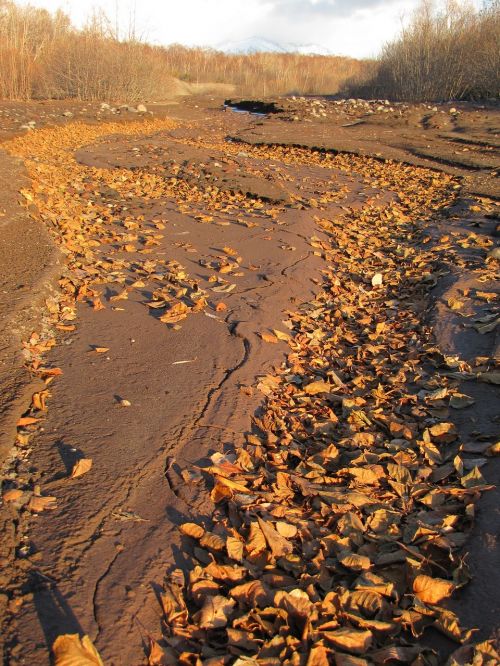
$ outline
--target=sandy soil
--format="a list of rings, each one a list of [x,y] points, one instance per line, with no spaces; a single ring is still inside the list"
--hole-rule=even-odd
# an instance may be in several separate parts
[[[13,448],[16,421],[28,409],[33,386],[19,353],[31,330],[51,330],[44,303],[57,289],[65,261],[47,229],[18,202],[18,190],[29,186],[21,161],[7,154],[0,155],[0,179],[3,183],[0,256],[2,335],[0,383],[2,388],[0,453],[5,460],[4,489],[42,486],[43,494],[57,497],[57,508],[37,514],[9,502],[3,504],[2,591],[6,664],[47,664],[53,638],[62,633],[85,632],[95,641],[106,664],[141,664],[148,635],[157,635],[160,625],[156,595],[169,566],[190,567],[187,545],[176,526],[186,520],[211,519],[212,505],[206,488],[194,471],[211,453],[239,445],[263,399],[255,384],[285,359],[285,345],[265,343],[260,333],[283,327],[286,311],[312,299],[326,263],[310,242],[324,239],[314,217],[333,219],[347,206],[357,209],[377,193],[388,202],[394,194],[358,174],[264,156],[255,147],[278,144],[370,156],[439,169],[463,180],[459,201],[428,230],[428,242],[437,246],[447,234],[464,239],[472,232],[490,240],[495,237],[498,154],[498,110],[461,106],[451,114],[450,108],[394,107],[388,112],[325,100],[276,100],[284,112],[263,118],[223,109],[220,98],[193,97],[176,104],[151,106],[155,118],[174,117],[180,126],[144,135],[119,135],[75,147],[74,157],[89,185],[87,191],[74,196],[115,212],[112,233],[124,234],[123,216],[135,220],[131,250],[109,242],[95,249],[97,261],[105,262],[110,254],[126,260],[118,281],[103,283],[100,293],[105,308],[98,311],[84,298],[77,305],[75,331],[57,332],[58,342],[43,361],[64,371],[50,386],[49,410],[26,444]],[[460,248],[457,262],[446,264],[428,303],[427,316],[442,355],[468,361],[498,357],[498,334],[464,327],[462,318],[446,304],[473,290],[498,291],[499,281],[477,281],[488,250],[479,245]],[[481,639],[493,635],[499,610],[496,595],[499,519],[497,490],[484,495],[467,551],[475,581],[450,603],[466,625],[479,627]],[[2,105],[2,139],[24,132],[19,126],[35,119],[36,127],[65,126],[79,119],[97,125],[109,121],[143,123],[143,118],[124,111],[118,117],[97,105],[49,104]],[[143,268],[146,261],[178,262],[189,277],[191,299],[202,289],[208,305],[179,322],[179,330],[158,321],[163,312],[144,305],[155,299],[156,280]],[[477,400],[472,408],[451,415],[464,441],[498,440],[498,387],[465,377],[460,389]],[[192,201],[189,196],[147,196],[140,188],[127,194],[101,180],[98,171],[178,181],[187,192],[222,192],[249,202],[249,208],[214,209],[209,198]],[[93,459],[92,471],[79,479],[67,480],[78,458]],[[210,280],[233,255],[239,260],[223,278],[235,288]],[[489,459],[485,473],[490,484],[500,482],[498,459]],[[488,314],[485,305],[469,302],[470,318]],[[488,218],[473,196],[489,197]],[[449,653],[450,645],[435,637],[430,643]],[[125,286],[137,283],[124,300],[116,299]]]

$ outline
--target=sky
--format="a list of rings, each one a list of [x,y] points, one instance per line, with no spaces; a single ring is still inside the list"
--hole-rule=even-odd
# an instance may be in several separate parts
[[[89,0],[21,0],[19,4],[28,4],[52,10],[60,8],[70,15],[75,25],[81,26],[94,8],[102,8],[115,25],[117,17],[122,33],[132,24],[140,37],[152,43],[164,45],[179,43],[188,46],[204,46],[217,47],[228,42],[237,42],[250,38],[259,37],[279,44],[316,45],[327,49],[334,54],[361,57],[375,57],[383,45],[397,34],[403,21],[410,17],[420,0]],[[459,4],[470,2],[477,7],[481,5],[481,0],[458,0]]]

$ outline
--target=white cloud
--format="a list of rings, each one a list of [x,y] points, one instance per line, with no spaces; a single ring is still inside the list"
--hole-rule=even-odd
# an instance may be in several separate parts
[[[408,17],[420,0],[91,0],[20,0],[25,3],[54,10],[60,7],[69,14],[77,25],[82,25],[93,8],[102,8],[114,24],[117,17],[123,31],[133,23],[139,36],[157,44],[181,43],[187,45],[215,46],[225,41],[235,41],[257,36],[276,42],[320,45],[335,53],[360,57],[376,55],[383,44],[398,33],[402,16]],[[478,7],[482,0],[473,0]]]

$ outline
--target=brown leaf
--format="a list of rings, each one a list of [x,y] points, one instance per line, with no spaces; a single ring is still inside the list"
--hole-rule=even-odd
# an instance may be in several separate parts
[[[180,530],[183,534],[199,540],[202,538],[206,531],[199,525],[192,523],[185,523],[180,526]]]
[[[40,419],[32,417],[21,417],[17,422],[17,427],[24,427],[38,423]]]
[[[78,634],[65,634],[57,637],[52,646],[52,649],[56,666],[104,666],[102,661],[96,649],[87,635],[84,635],[81,639]]]
[[[259,607],[264,608],[270,603],[270,596],[269,589],[263,585],[263,583],[259,581],[252,581],[232,588],[229,593],[233,597],[241,604],[245,604],[249,607]]]
[[[206,598],[200,614],[199,626],[203,629],[212,629],[224,627],[228,624],[228,618],[231,614],[235,605],[235,601],[220,595],[216,596],[210,596]]]
[[[450,581],[442,579],[430,577],[426,575],[418,575],[413,582],[413,591],[419,599],[425,603],[436,604],[449,597],[455,589],[455,585]]]
[[[231,559],[238,561],[242,561],[244,554],[244,542],[239,539],[229,536],[226,541],[226,547],[228,555]]]
[[[285,557],[293,552],[293,546],[287,539],[280,535],[274,527],[270,524],[258,517],[258,522],[261,530],[269,546],[274,557]]]
[[[343,566],[354,571],[362,571],[367,570],[371,568],[371,562],[369,558],[349,551],[343,551],[338,555],[338,559]]]
[[[91,469],[93,464],[92,459],[88,458],[80,458],[74,465],[71,473],[69,478],[76,478],[81,476],[87,473]]]
[[[23,491],[19,489],[10,489],[6,491],[3,494],[2,498],[4,502],[11,502],[19,500],[23,495]]]
[[[319,645],[312,648],[309,654],[306,666],[329,666],[328,653],[324,646]]]
[[[167,666],[170,664],[176,663],[168,659],[165,650],[154,639],[150,638],[150,647],[148,659],[148,666]]]
[[[250,530],[248,538],[245,545],[247,552],[251,554],[262,552],[267,549],[267,542],[258,522],[252,522],[250,525]]]
[[[372,635],[371,631],[354,629],[345,627],[332,631],[327,631],[322,633],[325,639],[335,647],[356,654],[365,654],[372,642]]]
[[[33,408],[41,411],[45,411],[47,407],[46,406],[46,400],[48,396],[49,392],[48,390],[42,390],[42,391],[34,393],[32,397],[32,406]]]
[[[180,301],[174,305],[163,315],[159,319],[162,323],[166,323],[170,324],[178,322],[186,318],[189,308],[181,301]]]
[[[127,300],[129,295],[129,290],[126,288],[122,290],[122,291],[115,295],[110,297],[109,300],[111,302],[115,302],[121,300]]]
[[[326,392],[331,392],[331,385],[323,380],[319,380],[308,384],[304,388],[305,393],[309,395],[315,395]]]
[[[311,613],[313,605],[307,593],[303,590],[297,588],[289,592],[280,590],[275,593],[274,599],[274,603],[278,608],[282,608],[292,615],[303,618],[308,617]]]
[[[218,535],[210,532],[205,532],[200,540],[200,545],[211,550],[221,551],[225,549],[226,544],[224,539]]]
[[[56,505],[57,501],[56,497],[52,496],[42,496],[34,495],[31,499],[28,506],[30,510],[37,513],[46,510],[52,510],[56,509]]]
[[[260,335],[263,341],[274,344],[278,343],[278,338],[274,335],[270,333],[266,332],[261,332]]]
[[[456,439],[458,435],[455,426],[451,423],[439,423],[429,428],[432,439],[438,442],[443,443],[450,443]]]
[[[475,399],[468,395],[459,393],[455,393],[450,399],[449,403],[451,408],[458,409],[463,409],[472,405],[475,403]]]

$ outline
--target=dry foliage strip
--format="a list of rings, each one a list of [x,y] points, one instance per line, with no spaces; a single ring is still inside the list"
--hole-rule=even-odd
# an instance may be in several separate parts
[[[481,11],[452,2],[447,3],[445,10],[436,11],[433,2],[425,0],[398,37],[386,46],[377,60],[358,60],[346,57],[304,56],[296,54],[257,53],[250,55],[230,55],[202,48],[187,48],[177,45],[166,48],[151,46],[136,39],[132,29],[127,39],[121,40],[104,14],[95,14],[81,31],[73,27],[68,17],[60,11],[54,14],[29,6],[19,6],[9,0],[0,0],[0,99],[73,98],[88,100],[133,101],[148,99],[162,100],[183,89],[175,77],[189,83],[222,83],[235,85],[239,93],[249,95],[306,94],[342,94],[408,100],[442,100],[461,98],[498,97],[500,90],[500,57],[498,36],[500,28],[500,3],[494,0]]]
[[[180,530],[192,539],[198,564],[187,576],[175,570],[166,583],[162,600],[168,649],[153,646],[150,664],[251,664],[366,665],[394,660],[416,664],[438,664],[436,656],[415,643],[429,625],[460,643],[469,640],[472,633],[460,627],[457,617],[442,603],[469,579],[460,552],[473,519],[475,503],[487,485],[478,468],[469,463],[452,424],[441,421],[442,403],[456,392],[456,384],[425,367],[430,360],[439,363],[417,306],[434,280],[433,267],[440,253],[418,249],[420,233],[413,220],[429,220],[454,194],[450,177],[407,167],[339,156],[326,161],[334,167],[363,173],[371,185],[399,193],[391,206],[368,203],[362,211],[348,211],[344,219],[333,222],[318,217],[317,224],[329,234],[329,242],[311,242],[331,265],[317,299],[289,315],[290,353],[281,374],[261,380],[259,387],[267,397],[265,407],[245,445],[230,455],[215,454],[206,472],[213,478],[214,526],[186,523]],[[253,152],[274,159],[309,162],[315,158],[325,166],[325,157],[305,151],[261,148]],[[496,663],[498,656],[487,642],[476,647],[476,664]],[[469,663],[473,650],[466,647],[461,656]]]
[[[395,660],[418,665],[439,663],[433,653],[418,646],[418,639],[429,625],[460,643],[472,635],[442,603],[469,579],[460,552],[473,521],[475,503],[488,486],[478,467],[478,442],[472,462],[453,425],[441,417],[453,400],[466,408],[457,390],[460,373],[444,376],[431,368],[446,365],[422,320],[422,304],[435,280],[435,264],[444,260],[462,261],[449,242],[422,250],[422,229],[454,196],[456,185],[450,176],[391,163],[297,149],[248,147],[253,156],[291,164],[310,164],[362,174],[366,185],[392,194],[388,205],[376,194],[359,210],[344,208],[345,216],[332,222],[318,213],[316,221],[329,240],[310,239],[313,249],[327,260],[322,287],[314,300],[288,315],[288,333],[275,333],[291,347],[283,371],[259,382],[266,403],[243,447],[228,455],[215,454],[205,472],[213,481],[211,496],[216,506],[212,526],[186,522],[180,530],[192,539],[197,564],[187,576],[176,570],[168,577],[161,599],[164,617],[164,645],[152,641],[149,664],[289,664],[365,666]],[[170,197],[205,224],[214,219],[199,212],[222,214],[244,208],[274,219],[277,211],[260,202],[201,188],[195,190],[177,177],[167,181],[155,173],[88,169],[75,163],[71,150],[111,132],[142,134],[171,127],[170,120],[131,125],[72,126],[43,130],[9,142],[10,151],[25,158],[34,186],[23,195],[50,226],[67,257],[68,272],[61,282],[61,300],[47,303],[55,326],[63,331],[73,329],[77,301],[86,301],[100,310],[100,285],[113,281],[118,288],[115,299],[127,298],[133,284],[125,284],[125,270],[136,270],[139,283],[155,277],[156,259],[132,263],[123,258],[131,242],[136,253],[149,254],[157,239],[140,228],[141,219],[125,218],[120,229],[111,223],[117,212],[95,203],[95,186],[104,181],[125,196]],[[160,287],[158,299],[170,325],[207,304],[179,265],[171,267],[169,283]],[[70,637],[54,645],[59,666],[78,655],[79,663],[99,663],[90,642]],[[50,383],[60,370],[43,366],[43,353],[56,342],[34,336],[26,343],[31,371]],[[47,393],[40,392],[20,424],[20,437],[28,437],[45,411]],[[494,664],[498,658],[489,642],[475,647],[475,664]],[[460,244],[486,246],[489,240],[472,234]],[[461,368],[498,381],[498,375],[462,364]],[[38,512],[56,498],[33,497]],[[470,663],[473,648],[465,647],[458,663]],[[116,243],[103,260],[98,247]],[[223,144],[228,153],[241,148]],[[481,451],[493,454],[484,443]]]
[[[359,89],[355,83],[350,93],[407,101],[491,98],[498,98],[500,90],[500,1],[493,0],[481,11],[474,10],[470,5],[448,1],[444,9],[436,10],[435,3],[429,0],[423,0],[409,24],[403,28],[398,38],[384,47],[377,61],[378,69],[373,79]]]
[[[154,47],[139,41],[132,36],[125,40],[120,40],[103,14],[94,15],[81,31],[73,27],[68,17],[60,11],[54,14],[38,8],[17,5],[9,0],[0,0],[0,99],[73,98],[84,100],[134,101],[148,99],[164,100],[179,88],[173,77],[192,83],[227,83],[236,85],[240,93],[259,95],[290,93],[336,93],[347,80],[362,82],[374,71],[371,63],[345,57],[302,56],[295,54],[256,54],[248,56],[228,55],[207,49],[173,46],[168,48]]]

